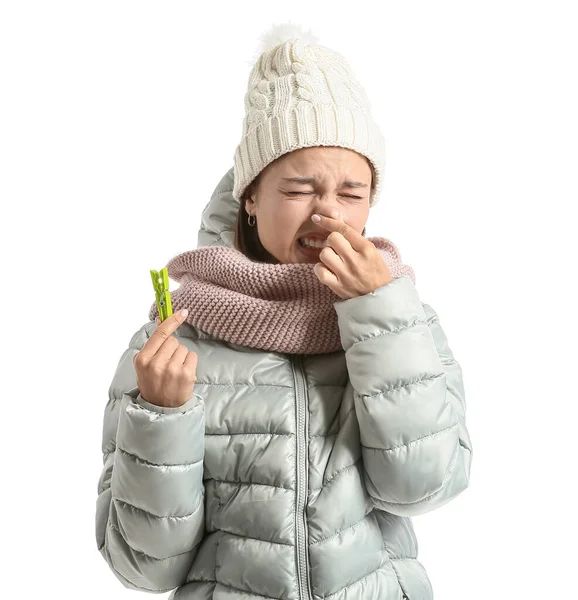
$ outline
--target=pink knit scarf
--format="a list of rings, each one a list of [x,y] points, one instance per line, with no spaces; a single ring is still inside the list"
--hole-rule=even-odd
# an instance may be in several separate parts
[[[180,283],[180,287],[171,293],[173,313],[188,307],[187,322],[215,337],[232,343],[273,352],[312,354],[332,352],[342,349],[334,302],[344,301],[316,277],[313,263],[272,264],[253,261],[234,248],[223,246],[206,246],[179,254],[167,263],[168,277]],[[401,256],[396,246],[387,238],[373,237],[368,239],[376,246],[394,278],[407,274],[415,282],[414,269],[401,263]],[[150,309],[149,317],[152,321],[159,313],[155,302]]]

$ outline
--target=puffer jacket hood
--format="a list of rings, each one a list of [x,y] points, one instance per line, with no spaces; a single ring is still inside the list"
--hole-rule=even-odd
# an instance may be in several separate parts
[[[126,588],[153,593],[172,591],[169,600],[433,600],[433,591],[426,570],[417,557],[418,546],[411,518],[445,505],[469,486],[472,446],[465,420],[465,398],[462,375],[433,307],[421,302],[411,277],[404,274],[373,292],[335,304],[343,349],[325,354],[288,354],[265,351],[221,340],[186,322],[173,334],[198,357],[197,378],[191,398],[177,409],[158,406],[141,397],[132,360],[156,329],[155,321],[147,321],[132,337],[121,356],[110,386],[104,413],[102,448],[103,466],[99,481],[95,523],[97,547],[110,568]],[[233,245],[233,229],[239,204],[232,199],[232,168],[221,180],[204,211],[197,245]]]
[[[213,246],[225,246],[234,249],[234,229],[239,208],[239,201],[234,198],[232,193],[234,182],[234,168],[232,168],[224,175],[216,187],[201,215],[201,224],[198,233],[198,247]]]

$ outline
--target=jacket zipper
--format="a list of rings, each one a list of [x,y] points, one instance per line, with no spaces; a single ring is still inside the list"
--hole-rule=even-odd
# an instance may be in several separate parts
[[[308,436],[309,424],[308,395],[302,368],[303,359],[302,355],[296,355],[294,374],[296,382],[296,443],[297,449],[296,498],[296,537],[297,569],[299,588],[299,600],[311,600],[309,574],[310,570],[308,550],[308,539],[307,520],[305,511],[308,491]],[[301,401],[301,393],[303,393],[303,401]]]

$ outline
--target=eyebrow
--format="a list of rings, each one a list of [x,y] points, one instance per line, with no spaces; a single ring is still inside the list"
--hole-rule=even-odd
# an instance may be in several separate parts
[[[289,178],[283,178],[284,181],[301,184],[315,184],[316,182],[315,177],[291,177]],[[369,186],[367,184],[357,181],[348,180],[344,180],[341,185],[345,187],[356,188],[366,188]]]

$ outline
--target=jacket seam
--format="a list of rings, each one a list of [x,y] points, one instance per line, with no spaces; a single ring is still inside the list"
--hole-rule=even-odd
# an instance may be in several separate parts
[[[268,544],[273,544],[287,546],[292,548],[296,545],[286,542],[278,542],[257,538],[244,534],[239,534],[225,529],[221,527],[214,528],[218,531],[240,538],[252,540]]]
[[[453,471],[457,462],[459,452],[460,444],[456,444],[456,449],[453,454],[450,466],[447,471],[446,475],[439,488],[424,498],[420,500],[412,502],[397,502],[382,500],[377,498],[378,501],[388,505],[401,506],[414,506],[429,501],[445,489],[449,482]]]
[[[355,406],[351,406],[353,407],[340,419],[341,421],[339,424],[339,429],[337,433],[332,433],[320,434],[310,435],[309,438],[310,440],[314,438],[322,437],[326,438],[338,436],[343,426],[347,421],[351,413],[355,413]]]
[[[294,437],[294,434],[273,433],[267,432],[245,432],[223,433],[209,433],[205,432],[205,436],[229,436],[252,435],[265,435],[269,436],[290,437]]]
[[[217,537],[216,541],[215,550],[215,567],[214,572],[215,580],[217,580],[218,575],[218,571],[220,570],[222,565],[219,561],[219,547],[221,542],[222,536],[221,537]]]
[[[317,492],[325,488],[334,481],[337,477],[343,473],[356,467],[356,465],[363,459],[360,456],[354,463],[348,466],[341,469],[332,475],[331,478],[326,481],[321,487],[310,490],[310,494]]]
[[[130,545],[126,539],[122,534],[121,530],[114,525],[109,521],[108,526],[109,524],[110,529],[117,531],[131,551],[137,554],[142,555],[153,560],[160,562],[183,555],[188,554],[193,551],[194,547],[190,549],[167,557],[159,558],[151,555],[147,553],[136,549]]]
[[[217,580],[209,579],[192,579],[188,581],[187,580],[187,584],[192,583],[213,583],[220,586],[241,592],[241,593],[259,598],[262,598],[268,600],[278,600],[277,598],[255,593],[250,591],[227,584],[221,582]]]
[[[338,536],[342,533],[349,530],[354,528],[367,519],[367,517],[371,515],[373,511],[373,509],[367,513],[359,520],[351,525],[343,528],[331,535],[311,543],[310,546],[314,546],[322,543]]]
[[[223,483],[238,485],[246,485],[257,486],[272,487],[277,489],[281,489],[289,491],[294,491],[293,488],[284,487],[271,484],[260,483],[254,482],[250,482],[234,481],[226,480],[211,478],[213,481]]]
[[[204,403],[203,398],[199,399],[198,394],[195,393],[192,395],[197,396],[197,401],[194,405],[187,409],[180,412],[178,411],[165,412],[144,406],[139,402],[135,399],[125,393],[130,399],[131,397],[130,404],[136,407],[137,409],[142,410],[155,415],[185,414],[189,414],[198,408],[204,409]],[[168,407],[171,408],[182,408],[180,407]],[[167,408],[165,407],[159,406],[159,408]]]
[[[192,466],[199,463],[203,462],[203,458],[195,461],[183,463],[154,463],[140,457],[134,454],[129,452],[121,447],[117,445],[116,448],[118,450],[123,454],[127,455],[134,459],[137,462],[141,462],[150,466],[159,468],[166,467]]]
[[[228,382],[224,383],[214,382],[210,382],[195,381],[195,386],[199,385],[203,385],[206,387],[243,387],[241,386],[252,388],[266,387],[286,389],[289,390],[294,388],[289,385],[285,385],[270,383],[262,383],[240,382]]]
[[[111,566],[114,572],[119,576],[121,580],[127,582],[132,586],[140,590],[144,590],[148,592],[155,593],[162,593],[170,591],[175,588],[171,587],[167,588],[150,588],[140,585],[135,584],[129,579],[123,575],[112,564]]]
[[[339,433],[328,433],[324,434],[323,433],[319,434],[316,434],[309,436],[311,441],[311,439],[313,439],[322,437],[323,438],[328,438],[335,437],[339,435]]]
[[[400,560],[398,559],[393,559],[390,555],[390,559],[391,567],[394,573],[397,580],[399,586],[403,594],[404,599],[408,598],[407,591],[401,582],[400,575],[396,567],[393,562],[395,560]]]
[[[190,517],[199,511],[203,505],[203,501],[201,501],[195,510],[190,513],[182,515],[157,515],[153,513],[148,510],[134,505],[127,501],[122,499],[115,496],[111,494],[112,500],[128,506],[132,508],[145,513],[149,515],[158,519],[179,519],[186,518]]]
[[[398,385],[387,388],[388,389],[381,390],[375,394],[356,394],[363,400],[371,398],[376,398],[377,396],[390,394],[388,393],[413,385],[421,384],[428,381],[440,378],[446,376],[446,372],[442,372],[437,374],[423,377],[419,379]]]
[[[459,426],[459,422],[456,423],[448,427],[443,429],[412,440],[404,444],[401,444],[397,446],[386,448],[371,447],[363,445],[361,446],[367,450],[382,452],[387,452],[406,447],[412,444],[415,444],[424,440],[430,438],[440,435],[446,432]]]
[[[354,340],[349,347],[350,349],[357,344],[363,342],[367,340],[387,336],[385,335],[394,334],[403,331],[403,330],[412,328],[420,324],[424,324],[427,325],[427,321],[424,321],[420,319],[417,319],[410,324],[401,326],[395,329],[387,330],[383,330],[376,334],[372,335],[368,335],[364,337]]]
[[[297,559],[297,525],[294,516],[296,512],[297,502],[297,486],[295,486],[295,489],[290,491],[294,492],[291,495],[291,513],[292,528],[293,536],[296,542],[294,549],[295,562]],[[292,578],[295,585],[295,589],[299,591],[299,586],[298,571],[296,567],[293,571],[293,576]],[[297,451],[297,433],[295,439],[295,455]]]

